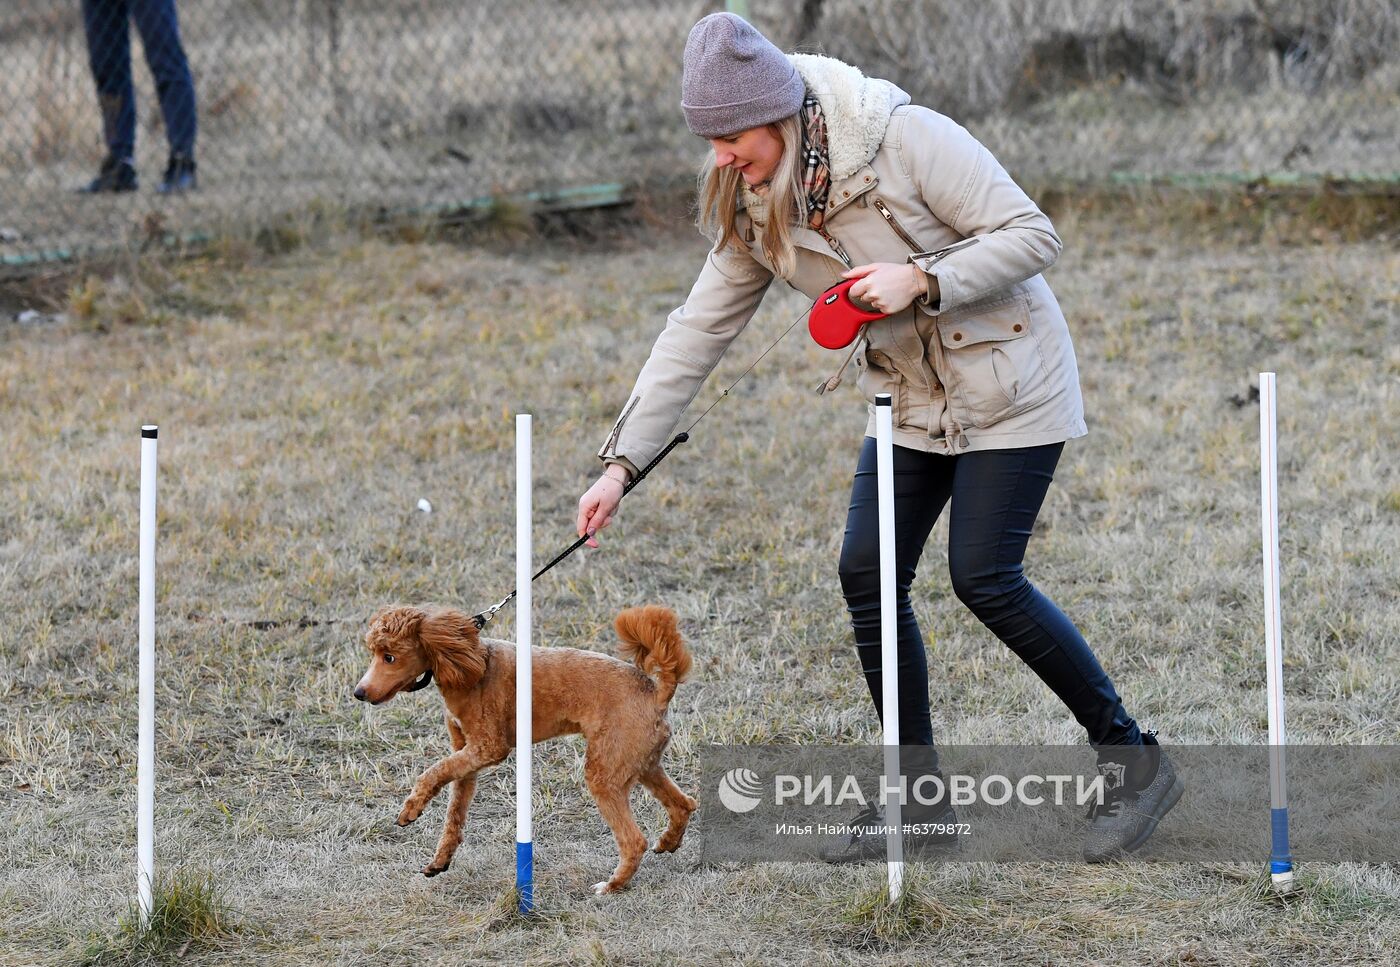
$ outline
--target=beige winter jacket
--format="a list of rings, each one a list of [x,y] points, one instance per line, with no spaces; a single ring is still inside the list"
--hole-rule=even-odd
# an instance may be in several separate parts
[[[896,445],[943,454],[1056,443],[1087,434],[1076,361],[1068,329],[1056,299],[1040,273],[1054,262],[1062,245],[1050,222],[984,147],[960,125],[933,110],[912,105],[902,90],[830,57],[789,55],[826,114],[832,178],[825,228],[846,247],[853,264],[912,261],[937,281],[937,306],[921,303],[868,325],[856,354],[857,385],[870,407],[866,435],[874,435],[874,395],[893,394]],[[761,198],[746,191],[747,208],[736,214],[736,227],[748,248],[711,251],[684,305],[672,312],[598,456],[606,463],[621,463],[634,475],[665,446],[683,413],[729,345],[749,321],[774,276],[754,229],[764,218]],[[797,266],[787,283],[814,301],[848,268],[818,232],[796,228]],[[813,405],[831,405],[838,400],[813,397]],[[848,349],[831,355],[833,370]]]

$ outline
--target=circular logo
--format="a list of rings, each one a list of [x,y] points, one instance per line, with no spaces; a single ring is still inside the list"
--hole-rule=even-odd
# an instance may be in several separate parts
[[[757,807],[761,801],[761,781],[759,776],[751,770],[744,768],[736,768],[729,771],[721,778],[718,788],[719,798],[725,807],[734,813],[746,813]]]

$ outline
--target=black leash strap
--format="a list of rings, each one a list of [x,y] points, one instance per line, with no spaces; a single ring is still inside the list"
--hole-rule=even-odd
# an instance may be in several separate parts
[[[686,430],[679,433],[624,487],[623,498],[638,484],[677,446],[688,441],[690,433],[720,401],[727,397],[732,389],[753,370],[756,365],[791,332],[798,322],[807,317],[816,300],[812,301],[773,342],[734,380]],[[519,589],[514,589],[494,606],[472,617],[478,630],[483,629],[499,610],[516,597]],[[586,543],[589,537],[586,533],[532,576],[531,583]]]
[[[678,434],[635,478],[625,485],[623,493],[624,497],[647,476],[652,469],[657,466],[675,447],[689,440],[689,432],[685,431]],[[472,617],[479,631],[494,617],[495,613],[516,597],[519,589],[513,589],[508,595],[489,609]],[[584,544],[590,537],[586,534],[578,539],[570,546],[532,576],[532,582],[549,570]]]

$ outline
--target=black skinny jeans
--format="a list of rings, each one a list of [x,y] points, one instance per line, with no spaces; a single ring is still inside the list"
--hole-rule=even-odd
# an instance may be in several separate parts
[[[1057,694],[1087,732],[1092,745],[1135,745],[1143,742],[1137,725],[1087,643],[1069,619],[1022,574],[1023,556],[1064,443],[971,452],[950,456],[893,446],[896,546],[900,746],[929,746],[922,764],[909,763],[915,773],[937,770],[930,718],[928,670],[924,645],[908,595],[925,542],[945,504],[951,500],[948,558],[951,584],[956,596]],[[882,712],[879,538],[875,438],[865,437],[855,474],[839,570],[861,664],[878,715]]]

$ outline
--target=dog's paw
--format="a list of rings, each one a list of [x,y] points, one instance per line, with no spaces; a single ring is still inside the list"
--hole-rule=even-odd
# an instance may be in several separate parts
[[[421,807],[416,807],[412,804],[405,804],[396,820],[396,825],[400,827],[406,827],[416,820],[421,814]]]
[[[612,885],[611,881],[603,881],[593,885],[593,891],[596,895],[601,896],[606,894],[618,892],[619,888]]]
[[[663,836],[654,847],[653,852],[658,853],[669,853],[674,852],[680,848],[682,841],[680,837],[670,838],[672,837]]]
[[[448,870],[450,864],[446,863],[439,865],[434,863],[430,863],[421,871],[425,877],[434,877]]]

